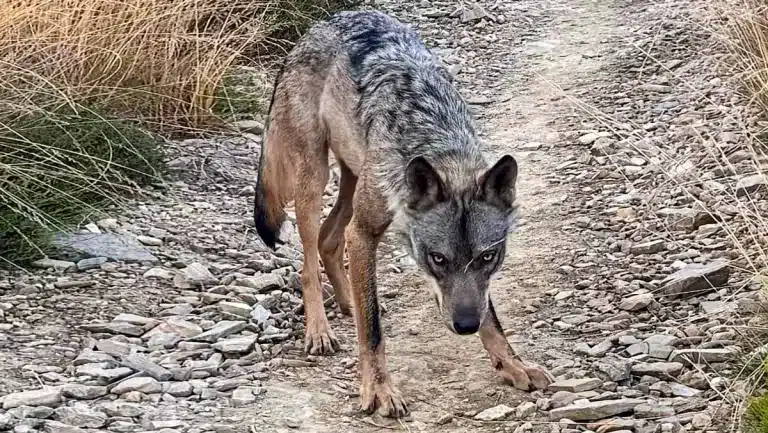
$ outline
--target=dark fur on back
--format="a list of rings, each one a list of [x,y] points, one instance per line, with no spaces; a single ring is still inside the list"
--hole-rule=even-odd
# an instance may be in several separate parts
[[[404,168],[414,156],[424,156],[434,165],[453,171],[464,171],[448,178],[448,186],[463,189],[469,185],[450,185],[454,180],[462,183],[486,165],[482,157],[474,126],[467,105],[454,86],[450,75],[437,58],[426,47],[413,29],[380,12],[343,12],[329,19],[330,24],[337,28],[349,60],[349,75],[357,87],[360,97],[356,113],[370,146],[382,146],[391,154],[380,162],[376,168],[380,184],[390,200],[390,208],[401,207],[405,191]]]

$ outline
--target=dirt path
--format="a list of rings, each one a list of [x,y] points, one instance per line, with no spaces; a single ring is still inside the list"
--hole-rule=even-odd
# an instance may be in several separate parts
[[[730,367],[721,360],[736,344],[728,326],[735,320],[718,314],[755,297],[758,291],[739,275],[723,275],[722,268],[703,271],[719,288],[674,300],[664,292],[663,280],[683,267],[709,265],[728,255],[728,239],[693,209],[693,199],[663,174],[668,154],[695,161],[691,170],[709,168],[696,137],[718,137],[727,122],[715,106],[731,104],[734,92],[717,80],[714,65],[720,53],[712,50],[694,22],[694,2],[562,0],[480,1],[477,6],[425,0],[418,2],[379,2],[375,6],[414,24],[449,67],[474,110],[491,154],[511,153],[518,159],[522,223],[509,242],[507,261],[490,289],[510,341],[523,357],[544,365],[559,379],[574,379],[579,385],[564,385],[562,392],[523,393],[501,382],[492,369],[478,337],[454,336],[437,320],[435,306],[418,272],[391,242],[382,249],[379,277],[390,373],[410,403],[412,417],[401,422],[359,414],[355,332],[352,320],[329,309],[333,328],[342,341],[342,353],[326,358],[305,357],[301,349],[303,332],[297,272],[301,257],[297,240],[274,254],[258,243],[249,226],[258,137],[248,135],[191,140],[168,145],[175,182],[115,219],[99,221],[100,230],[124,237],[149,236],[156,262],[127,263],[117,260],[79,272],[48,270],[0,275],[0,401],[15,401],[9,393],[44,386],[60,398],[77,411],[0,412],[0,429],[18,424],[22,414],[34,414],[17,433],[51,432],[82,433],[69,425],[85,429],[104,428],[119,433],[158,431],[165,433],[442,431],[447,432],[638,432],[720,431],[711,420],[728,420],[721,401]],[[136,352],[168,370],[172,376],[116,393],[115,383],[125,384],[125,374],[142,375],[142,370],[122,358]],[[201,342],[180,341],[186,336],[234,323],[245,352],[219,345],[232,342],[226,336]],[[708,351],[706,365],[691,368],[670,352],[675,349]],[[577,411],[585,405],[617,405],[635,402],[630,409],[602,416]],[[512,412],[488,422],[475,419],[478,412],[504,405]],[[711,204],[721,189],[709,182],[695,199]],[[607,114],[598,123],[573,103],[587,103]],[[615,418],[620,427],[601,427],[586,423],[598,418]],[[681,228],[667,216],[690,214],[695,221]],[[735,180],[719,173],[705,178],[731,186]],[[734,147],[745,139],[731,128],[727,141]],[[334,185],[330,185],[326,205],[331,206]],[[143,316],[114,319],[121,312]],[[583,419],[582,423],[558,421],[568,417]],[[114,401],[135,405],[116,409]]]
[[[498,39],[512,43],[492,64],[498,72],[498,88],[480,90],[488,100],[473,98],[471,90],[463,89],[470,101],[482,100],[474,106],[491,151],[496,156],[510,152],[518,159],[521,169],[519,188],[522,224],[511,238],[505,265],[493,283],[492,290],[499,314],[514,347],[524,356],[551,368],[557,366],[548,351],[560,349],[571,352],[563,338],[530,327],[539,317],[525,310],[537,311],[544,301],[545,293],[567,286],[567,278],[556,272],[558,264],[569,261],[568,252],[580,247],[578,239],[562,231],[563,217],[572,208],[563,204],[575,191],[556,174],[557,167],[574,158],[571,152],[558,146],[572,136],[564,119],[574,115],[574,108],[560,89],[572,89],[586,80],[592,80],[602,65],[600,56],[588,54],[614,50],[603,42],[620,31],[612,20],[613,8],[590,1],[531,2],[523,1],[508,9],[512,16],[525,16],[532,25],[524,41],[520,42],[520,22],[493,25]],[[460,337],[448,332],[436,317],[433,302],[416,268],[399,266],[403,273],[393,272],[385,265],[380,273],[380,290],[387,313],[384,319],[388,349],[388,360],[395,384],[409,397],[412,421],[404,425],[377,417],[360,421],[354,396],[347,401],[320,395],[342,388],[356,395],[357,377],[340,381],[329,373],[336,361],[322,362],[327,368],[298,372],[302,390],[314,390],[316,411],[302,424],[306,431],[344,431],[348,422],[350,431],[381,431],[387,427],[405,431],[513,431],[518,422],[480,423],[470,420],[475,413],[500,404],[516,408],[521,402],[537,400],[503,383],[491,368],[478,336]],[[345,319],[334,327],[347,340],[345,356],[354,356],[356,350],[353,321]],[[287,400],[277,405],[290,405]]]

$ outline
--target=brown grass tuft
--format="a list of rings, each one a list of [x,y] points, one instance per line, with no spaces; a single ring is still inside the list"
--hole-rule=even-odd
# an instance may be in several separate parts
[[[296,9],[298,2],[266,0],[8,0],[0,4],[0,99],[13,102],[0,109],[0,118],[8,115],[8,111],[30,109],[24,106],[26,101],[34,100],[32,106],[38,107],[43,99],[55,104],[66,101],[107,106],[130,117],[164,124],[197,125],[209,120],[223,76],[247,52],[257,52],[277,42],[270,38],[279,31],[307,20],[329,2],[315,0],[299,5],[307,11]]]

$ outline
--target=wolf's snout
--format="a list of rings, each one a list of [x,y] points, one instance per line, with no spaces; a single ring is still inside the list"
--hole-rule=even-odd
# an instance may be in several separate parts
[[[477,332],[480,326],[480,322],[479,318],[475,315],[456,315],[453,320],[453,327],[456,333],[462,335],[466,335],[473,334]]]

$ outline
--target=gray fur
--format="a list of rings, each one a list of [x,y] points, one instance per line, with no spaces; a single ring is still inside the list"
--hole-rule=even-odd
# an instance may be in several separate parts
[[[455,317],[471,314],[482,320],[488,308],[488,280],[502,266],[506,237],[515,208],[515,182],[517,167],[511,157],[497,164],[494,176],[485,159],[468,106],[455,87],[449,74],[435,55],[428,50],[413,29],[381,12],[342,12],[312,27],[287,57],[282,78],[275,92],[286,118],[291,118],[298,128],[318,129],[338,158],[357,176],[369,175],[385,200],[390,222],[422,269],[436,281],[442,293],[441,313],[452,330]],[[436,254],[441,254],[446,262],[440,267],[430,260]],[[497,255],[491,262],[482,262],[482,256],[492,252]],[[307,130],[302,136],[319,133]],[[323,154],[321,150],[307,154]]]

